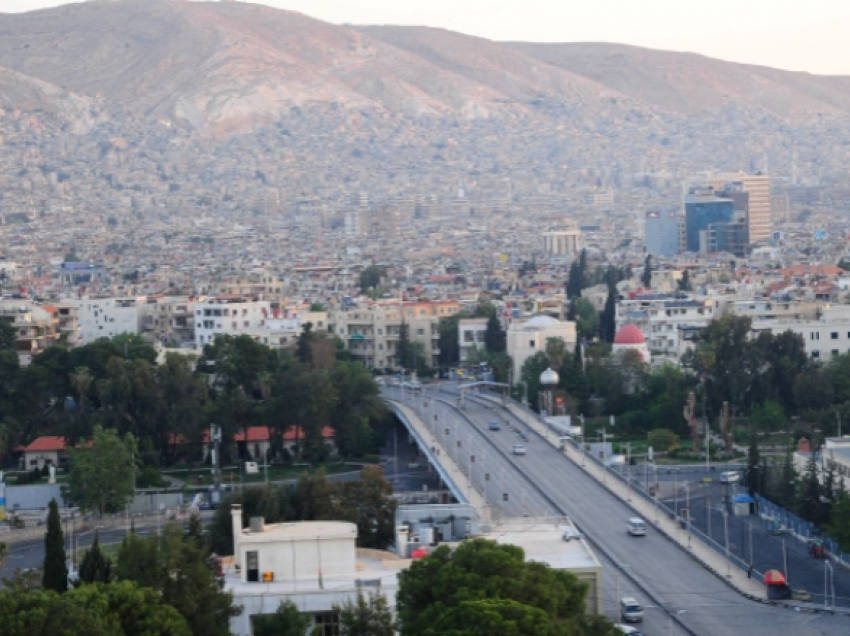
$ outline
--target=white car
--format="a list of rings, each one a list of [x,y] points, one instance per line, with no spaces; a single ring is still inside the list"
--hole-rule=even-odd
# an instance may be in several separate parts
[[[644,609],[633,597],[623,597],[620,602],[620,613],[623,620],[627,622],[639,622],[643,621]]]
[[[627,523],[627,529],[628,533],[632,536],[645,536],[647,531],[646,522],[640,518],[634,517],[636,518],[630,518]]]
[[[740,474],[736,471],[729,471],[725,472],[721,472],[719,480],[722,483],[736,483],[740,481]]]
[[[525,445],[521,444],[517,444],[515,445],[514,445],[512,450],[512,454],[517,455],[526,455],[526,449]]]
[[[617,624],[615,627],[621,632],[628,635],[633,636],[644,636],[643,632],[639,631],[637,628],[630,626],[622,624]]]

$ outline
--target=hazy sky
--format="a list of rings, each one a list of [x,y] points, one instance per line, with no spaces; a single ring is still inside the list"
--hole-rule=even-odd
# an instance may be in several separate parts
[[[423,3],[404,0],[265,0],[262,4],[298,11],[333,23],[384,24],[408,24],[436,26],[498,40],[559,41],[607,41],[678,50],[688,50],[729,60],[818,73],[850,73],[850,39],[846,35],[850,26],[850,4],[845,0],[429,0]],[[0,11],[24,11],[63,4],[56,0],[0,0]]]

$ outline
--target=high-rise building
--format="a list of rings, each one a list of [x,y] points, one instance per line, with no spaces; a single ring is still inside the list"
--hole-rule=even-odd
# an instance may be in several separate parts
[[[754,243],[771,238],[773,222],[771,212],[770,176],[763,174],[747,174],[739,171],[738,173],[711,173],[691,180],[690,186],[701,184],[713,188],[717,194],[729,189],[738,190],[747,195],[746,207],[749,242]]]
[[[726,224],[733,221],[734,213],[734,203],[731,199],[727,199],[715,196],[711,188],[702,189],[694,188],[685,197],[684,205],[685,209],[686,243],[686,251],[705,253],[717,250],[712,244],[712,236],[716,234],[718,224]]]
[[[645,213],[645,245],[648,254],[659,256],[671,256],[679,252],[679,228],[680,216],[676,210],[650,210]]]

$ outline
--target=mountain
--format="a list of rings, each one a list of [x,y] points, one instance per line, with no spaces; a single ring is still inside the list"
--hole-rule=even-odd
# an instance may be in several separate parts
[[[281,119],[295,106],[322,104],[330,107],[365,108],[411,115],[443,115],[471,118],[529,115],[529,101],[548,95],[569,104],[594,104],[615,94],[611,90],[564,70],[484,40],[446,32],[429,34],[436,42],[441,38],[460,48],[454,60],[438,59],[435,54],[427,55],[395,46],[389,39],[371,37],[368,32],[328,24],[301,14],[243,3],[210,3],[157,0],[128,0],[120,2],[88,2],[28,13],[0,15],[0,65],[92,96],[98,95],[148,116],[181,122],[197,129],[223,132]]]
[[[556,44],[500,43],[439,29],[414,27],[332,25],[298,13],[240,2],[190,2],[182,0],[115,0],[87,2],[21,14],[0,14],[0,67],[0,95],[5,103],[40,104],[64,113],[84,128],[87,99],[106,108],[124,108],[143,118],[170,121],[208,134],[219,135],[285,120],[296,109],[352,109],[412,118],[435,117],[450,120],[499,119],[549,125],[554,120],[570,129],[594,130],[598,124],[727,111],[733,107],[758,117],[763,113],[790,120],[818,113],[840,116],[850,115],[850,78],[816,76],[724,62],[703,57],[608,44]]]
[[[85,134],[98,120],[95,100],[41,80],[4,68],[0,67],[0,107],[28,111],[43,111],[69,122],[69,131],[75,134]]]
[[[695,54],[670,52],[617,44],[599,43],[571,43],[557,44],[511,43],[506,45],[513,50],[574,73],[614,90],[665,110],[685,114],[716,111],[731,107],[761,110],[785,118],[793,118],[813,113],[850,114],[850,78],[822,76],[722,61]]]

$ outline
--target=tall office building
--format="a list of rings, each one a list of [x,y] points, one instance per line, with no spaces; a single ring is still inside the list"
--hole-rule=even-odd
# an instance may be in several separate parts
[[[655,210],[645,212],[645,245],[648,254],[659,256],[672,256],[679,252],[679,230],[680,216],[676,210]]]
[[[710,173],[691,179],[686,185],[686,193],[692,187],[704,186],[713,188],[717,194],[727,190],[738,190],[747,195],[746,210],[746,220],[750,243],[754,243],[771,238],[773,221],[771,211],[770,176],[762,174],[751,175],[741,172],[736,173]]]
[[[685,197],[684,203],[685,211],[686,243],[686,250],[690,252],[708,253],[718,249],[716,238],[721,226],[733,222],[734,214],[734,203],[731,199],[727,199],[715,196],[712,188],[693,188]]]

